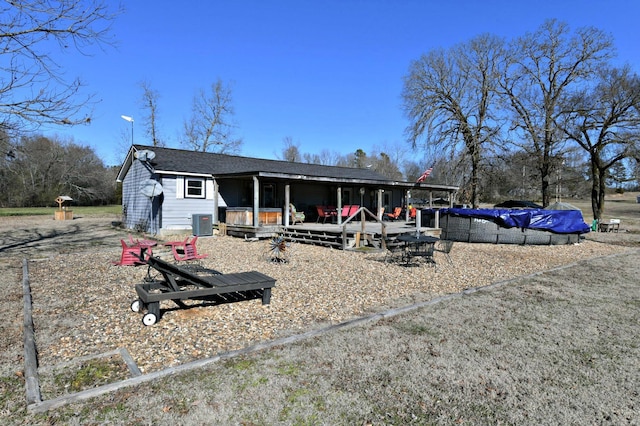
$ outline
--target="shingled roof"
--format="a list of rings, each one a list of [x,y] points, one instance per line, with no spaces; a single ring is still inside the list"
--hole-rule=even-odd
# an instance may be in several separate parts
[[[224,154],[140,145],[134,145],[130,151],[118,174],[117,181],[122,181],[131,166],[135,152],[146,150],[152,151],[155,155],[149,162],[156,173],[210,176],[220,179],[241,176],[252,176],[283,179],[327,182],[368,184],[377,185],[381,187],[402,187],[407,189],[416,188],[432,190],[442,190],[450,192],[457,190],[455,186],[407,182],[390,179],[372,170],[366,169],[322,165],[256,158]]]
[[[367,169],[351,168],[255,158],[232,155],[139,145],[134,146],[135,151],[148,150],[155,152],[155,157],[149,162],[156,172],[211,175],[218,177],[248,175],[290,175],[294,177],[304,176],[306,178],[334,178],[340,180],[358,180],[382,182],[392,182],[392,180],[374,171]],[[126,162],[122,169],[128,168]],[[121,170],[121,174],[126,172],[126,170]]]

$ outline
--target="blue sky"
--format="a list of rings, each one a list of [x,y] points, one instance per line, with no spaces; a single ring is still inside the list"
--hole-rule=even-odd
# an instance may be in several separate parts
[[[325,148],[345,155],[360,148],[370,153],[374,147],[403,143],[407,121],[401,110],[402,81],[411,62],[432,49],[449,47],[487,32],[510,39],[535,30],[549,17],[569,23],[572,29],[589,24],[611,34],[618,50],[618,62],[630,64],[638,72],[640,65],[640,33],[636,22],[640,13],[640,2],[633,0],[603,1],[519,0],[399,0],[249,1],[137,0],[125,2],[125,12],[114,21],[113,32],[118,45],[89,57],[79,55],[63,58],[68,77],[79,76],[100,102],[94,107],[91,124],[72,128],[41,129],[46,133],[72,138],[75,143],[92,146],[107,165],[119,165],[130,142],[131,125],[119,117],[125,115],[134,117],[134,143],[150,143],[142,126],[141,90],[139,84],[143,79],[160,94],[158,126],[160,134],[170,147],[180,147],[178,137],[184,120],[190,116],[192,100],[197,90],[206,89],[219,78],[232,86],[237,135],[243,139],[242,155],[273,159],[282,150],[284,137],[290,137],[304,152],[317,153]]]

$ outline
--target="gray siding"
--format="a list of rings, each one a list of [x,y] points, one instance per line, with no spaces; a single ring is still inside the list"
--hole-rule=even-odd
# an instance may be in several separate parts
[[[171,175],[165,175],[162,179],[164,193],[162,208],[162,223],[161,227],[163,232],[174,230],[192,230],[192,215],[197,214],[214,214],[214,202],[211,184],[205,185],[206,198],[178,198],[177,184],[181,181],[177,176]],[[223,199],[219,198],[218,203],[220,207],[225,207],[225,203]],[[209,178],[208,182],[213,182]]]
[[[130,229],[134,229],[140,231],[155,232],[158,228],[158,208],[160,201],[160,197],[154,197],[154,212],[151,213],[151,199],[140,192],[140,185],[144,180],[152,178],[152,173],[146,165],[139,161],[134,161],[122,184],[123,198],[123,213],[125,226]]]

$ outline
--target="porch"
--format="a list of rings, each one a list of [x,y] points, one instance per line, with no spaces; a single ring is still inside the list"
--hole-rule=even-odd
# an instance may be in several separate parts
[[[413,233],[417,230],[422,234],[439,237],[441,230],[437,228],[432,228],[423,226],[417,227],[415,222],[397,221],[387,221],[379,222],[371,220],[363,221],[352,221],[341,225],[337,224],[307,223],[286,226],[282,225],[265,225],[256,227],[245,225],[218,224],[218,230],[223,234],[243,238],[254,238],[265,239],[281,233],[289,241],[308,244],[320,245],[340,249],[356,249],[366,247],[372,249],[381,249],[390,244],[395,244],[395,238],[402,234]]]

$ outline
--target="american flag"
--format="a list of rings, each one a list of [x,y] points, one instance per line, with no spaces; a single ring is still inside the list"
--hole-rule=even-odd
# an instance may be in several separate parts
[[[433,167],[430,167],[422,173],[422,174],[417,180],[418,183],[422,182],[428,177],[429,177],[433,169]]]

